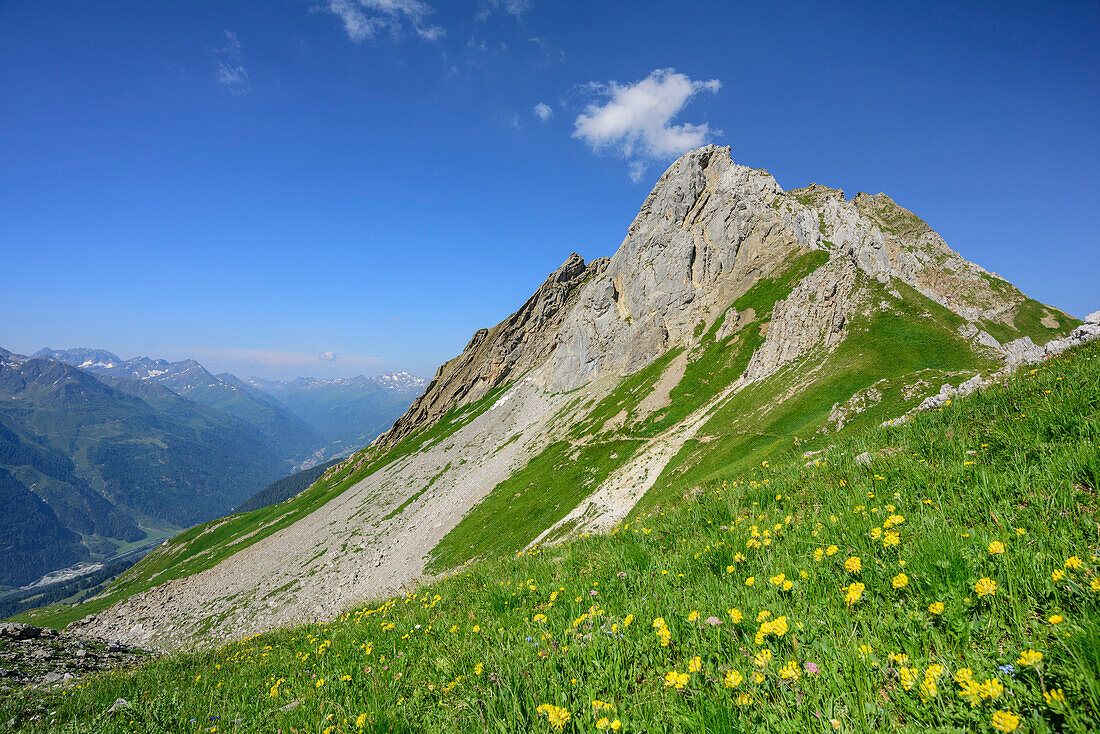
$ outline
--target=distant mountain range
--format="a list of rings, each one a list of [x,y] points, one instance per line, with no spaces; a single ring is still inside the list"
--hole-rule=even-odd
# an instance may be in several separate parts
[[[75,562],[108,558],[126,544],[140,542],[154,525],[162,534],[222,515],[274,480],[363,446],[391,425],[426,383],[406,373],[341,380],[299,379],[289,383],[268,383],[211,373],[195,360],[172,362],[141,357],[125,360],[103,349],[44,349],[27,357],[0,348],[0,559],[0,587],[22,585]]]
[[[288,382],[265,381],[250,377],[245,381],[250,387],[269,394],[319,432],[330,445],[330,453],[340,453],[363,446],[391,427],[393,423],[424,390],[429,381],[405,372],[399,372],[370,377],[337,378],[333,379],[301,378]]]

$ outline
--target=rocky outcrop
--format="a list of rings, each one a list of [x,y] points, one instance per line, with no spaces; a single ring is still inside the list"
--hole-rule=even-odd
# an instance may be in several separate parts
[[[557,343],[557,332],[565,315],[566,308],[582,285],[605,270],[608,264],[608,258],[598,258],[587,264],[580,255],[574,253],[552,273],[520,309],[496,326],[476,332],[460,355],[440,367],[425,391],[387,433],[377,440],[382,448],[390,447],[420,427],[431,424],[454,407],[474,401],[544,360]]]
[[[850,259],[838,258],[831,261],[803,279],[786,299],[776,303],[764,344],[753,355],[745,374],[748,380],[759,379],[771,374],[783,365],[815,349],[830,350],[842,341],[845,334],[845,326],[862,303],[859,294],[857,266]]]

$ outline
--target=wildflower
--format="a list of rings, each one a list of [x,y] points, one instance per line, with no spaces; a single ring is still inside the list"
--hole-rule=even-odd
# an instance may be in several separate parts
[[[483,663],[479,662],[474,667],[474,674],[478,676],[482,675],[483,671]]]
[[[537,623],[541,622],[545,622],[547,619],[546,615],[540,613],[533,616],[533,621]]]
[[[1004,710],[994,712],[992,716],[991,723],[994,729],[1004,732],[1011,732],[1016,730],[1020,721],[1019,717],[1010,711]]]
[[[755,577],[748,577],[744,582],[746,586],[753,586],[755,583]]]
[[[786,663],[779,671],[780,678],[787,679],[798,680],[801,676],[801,671],[798,665],[795,661],[791,660]]]
[[[609,718],[605,716],[599,719],[596,723],[596,730],[605,730],[609,727],[610,723]]]
[[[861,658],[865,658],[873,654],[873,647],[869,645],[864,644],[859,646],[858,651]]]
[[[364,728],[368,720],[368,715],[365,713],[361,713],[357,718],[355,724],[356,728],[360,729]]]
[[[824,554],[824,552],[821,548],[817,548],[814,552],[814,561],[821,561]]]
[[[1064,567],[1072,570],[1076,570],[1082,565],[1083,561],[1079,557],[1075,556],[1070,556],[1064,563]]]
[[[831,545],[825,550],[826,555],[831,556],[837,553],[839,549],[837,545]],[[835,522],[835,517],[834,520]]]
[[[734,608],[728,609],[728,615],[730,616],[732,623],[736,624],[740,624],[743,620],[743,616],[739,609]]]
[[[961,684],[962,683],[973,679],[972,671],[968,668],[960,668],[954,676],[955,681]]]
[[[741,706],[747,706],[753,704],[753,698],[748,694],[740,694],[735,700],[736,705]]]
[[[1065,578],[1065,572],[1061,569],[1056,569],[1051,572],[1051,578],[1053,582],[1057,583],[1061,581]]]
[[[702,662],[700,656],[694,656],[689,663],[688,669],[690,673],[698,672],[702,669]]]
[[[340,681],[345,682],[349,681],[353,678],[352,677],[351,675],[342,675]]]
[[[1042,652],[1035,651],[1030,649],[1021,653],[1016,663],[1022,666],[1031,667],[1037,667],[1043,658]]]
[[[1100,593],[1100,577],[1093,577],[1090,583],[1090,589],[1094,592]]]
[[[820,671],[816,663],[812,662],[807,662],[804,666],[807,673],[814,674],[818,674]]]
[[[968,700],[972,708],[977,706],[980,702],[982,698],[981,691],[981,686],[975,681],[968,679],[960,681],[960,686],[959,697]]]
[[[857,556],[851,556],[845,562],[844,567],[849,573],[858,574],[861,572],[862,566],[861,559]]]
[[[724,681],[725,686],[728,688],[736,688],[743,680],[743,676],[738,670],[731,670],[726,673]]]
[[[987,577],[981,579],[973,585],[973,589],[978,595],[980,597],[991,596],[995,594],[997,589],[996,582]]]
[[[988,550],[991,555],[995,555],[1004,554],[1005,550],[1005,547],[1002,542],[998,541],[991,542],[988,547]]]
[[[911,690],[917,682],[919,675],[919,669],[915,668],[901,668],[899,671],[899,677],[902,684],[907,690]]]
[[[905,588],[908,584],[909,580],[906,574],[902,573],[898,573],[892,580],[892,584],[894,589],[900,589]]]
[[[537,713],[546,715],[549,723],[556,730],[560,731],[571,717],[570,713],[566,709],[545,703],[536,708]]]
[[[937,683],[935,678],[926,676],[918,687],[918,693],[923,701],[927,701],[936,697],[938,693]]]
[[[759,652],[754,656],[754,664],[758,667],[766,667],[771,659],[772,657],[772,653],[770,649],[765,648]]]
[[[325,682],[325,678],[320,678],[316,681],[315,686],[316,688],[320,688],[324,686]]]
[[[854,582],[847,587],[846,588],[847,592],[845,598],[846,603],[850,607],[856,603],[862,597],[865,587],[863,583]]]
[[[1055,703],[1064,703],[1065,699],[1064,692],[1060,689],[1052,689],[1052,690],[1044,692],[1044,697],[1048,706],[1050,706]]]
[[[673,670],[665,675],[665,687],[674,687],[677,689],[682,689],[687,683],[690,676],[686,673],[680,673],[675,670]]]
[[[992,678],[985,681],[980,687],[980,694],[981,698],[994,699],[1000,697],[1004,690],[1003,684],[996,678]]]
[[[624,620],[623,624],[624,628],[630,626],[634,618],[634,614],[629,614]]]
[[[699,619],[700,615],[698,611],[692,611],[687,618],[688,622],[694,622]]]
[[[883,539],[883,545],[886,547],[892,547],[900,544],[900,534],[893,530],[885,532]]]
[[[1063,616],[1056,614],[1052,615],[1048,618],[1048,622],[1053,625],[1061,624],[1064,620]]]
[[[935,615],[940,615],[944,610],[944,603],[936,601],[929,605],[928,610],[931,613]]]

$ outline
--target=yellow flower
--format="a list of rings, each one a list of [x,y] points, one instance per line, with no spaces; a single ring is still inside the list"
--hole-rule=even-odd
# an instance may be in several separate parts
[[[859,646],[858,651],[861,658],[865,658],[873,654],[874,651],[872,646],[864,644]]]
[[[837,545],[831,545],[825,550],[826,555],[831,556],[837,553],[839,549]]]
[[[472,629],[472,633],[476,634],[480,632],[480,627],[479,625],[475,625]]]
[[[682,689],[687,683],[690,676],[686,673],[680,673],[675,670],[673,670],[665,675],[665,686],[670,687],[674,687],[677,689]]]
[[[907,586],[909,581],[907,575],[903,573],[900,573],[892,579],[893,588],[897,589],[901,589]]]
[[[981,698],[994,699],[1000,697],[1004,690],[1003,686],[997,678],[987,679],[980,687],[980,694]]]
[[[1070,556],[1064,563],[1064,567],[1072,570],[1076,570],[1082,565],[1083,561],[1079,557],[1075,556]]]
[[[849,607],[855,604],[862,597],[865,587],[863,583],[854,582],[847,587],[846,586],[847,591],[845,599],[846,602]]]
[[[975,681],[967,679],[960,681],[960,686],[959,697],[967,699],[972,708],[977,706],[980,702],[982,698],[981,691],[981,686]]]
[[[1017,660],[1017,664],[1023,666],[1036,667],[1042,661],[1043,657],[1042,653],[1034,650],[1023,651]]]
[[[739,706],[747,706],[753,704],[753,698],[748,694],[741,694],[735,699],[735,703]]]
[[[744,582],[746,586],[753,586],[755,583],[755,577],[748,577]]]
[[[1051,572],[1051,578],[1053,582],[1057,583],[1061,581],[1065,578],[1065,572],[1061,569],[1056,569]]]
[[[693,673],[701,671],[702,665],[701,658],[698,656],[694,656],[689,663],[689,672]]]
[[[973,676],[972,671],[968,668],[960,668],[954,676],[954,679],[961,684],[962,683],[973,680]]]
[[[991,596],[995,594],[997,589],[996,582],[987,577],[981,579],[973,585],[974,592],[978,594],[979,597]]]
[[[320,678],[316,681],[315,686],[316,688],[320,688],[324,686],[325,682],[325,678]]]
[[[883,545],[886,547],[892,547],[900,544],[900,537],[899,533],[893,530],[885,532],[883,539]]]
[[[533,621],[537,623],[541,622],[545,622],[547,619],[546,615],[540,613],[533,616]]]
[[[731,670],[726,673],[724,681],[726,688],[736,688],[743,680],[743,676],[738,670]]]
[[[824,554],[824,552],[821,548],[817,548],[814,552],[814,561],[821,561]]]
[[[740,624],[743,620],[743,616],[739,609],[734,608],[728,609],[728,613],[731,619],[732,623],[736,624]]]
[[[780,669],[779,674],[782,679],[789,679],[798,680],[801,676],[801,672],[798,665],[795,661],[789,661]]]
[[[1049,623],[1054,625],[1061,624],[1064,620],[1063,616],[1057,614],[1051,615],[1048,619]]]
[[[772,653],[770,649],[765,648],[754,656],[754,664],[759,667],[766,667],[772,657]]]
[[[699,619],[700,615],[698,611],[691,611],[686,619],[690,622],[694,622]]]
[[[483,663],[479,662],[474,667],[474,674],[480,676],[483,672]]]
[[[858,574],[861,572],[862,566],[861,559],[857,556],[851,556],[845,562],[844,567],[849,573]]]
[[[601,731],[609,728],[610,724],[609,718],[605,716],[599,719],[596,723],[596,729]]]
[[[992,716],[991,723],[994,729],[1004,732],[1011,732],[1016,730],[1020,721],[1019,717],[1010,711],[995,711]]]
[[[1094,592],[1100,593],[1100,577],[1093,577],[1090,583],[1090,589]]]
[[[1044,692],[1044,696],[1048,706],[1050,706],[1055,703],[1065,703],[1065,697],[1062,689],[1052,689],[1052,690]]]
[[[906,690],[911,690],[917,682],[919,675],[919,669],[915,668],[901,668],[899,671],[899,675],[900,681]]]
[[[352,679],[352,675],[343,675],[340,680],[344,682],[349,681]]]
[[[623,621],[624,628],[630,626],[634,618],[634,614],[629,614]]]
[[[1005,553],[1005,547],[1002,542],[998,541],[991,542],[988,547],[988,550],[991,555],[996,555]]]
[[[536,710],[538,713],[546,715],[551,726],[555,729],[560,731],[571,717],[570,713],[566,709],[549,704],[543,703]]]
[[[368,720],[368,715],[365,713],[361,713],[357,718],[355,724],[356,728],[360,729],[364,728]]]
[[[931,613],[935,615],[940,615],[944,610],[944,603],[936,601],[929,605],[928,610]]]

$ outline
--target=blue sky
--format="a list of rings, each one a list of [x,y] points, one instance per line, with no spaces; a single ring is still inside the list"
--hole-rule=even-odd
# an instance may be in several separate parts
[[[883,191],[927,220],[961,254],[1008,278],[1030,295],[1080,316],[1100,307],[1100,245],[1097,241],[1100,9],[1096,3],[579,3],[542,0],[295,0],[97,3],[0,1],[0,249],[4,288],[0,345],[16,351],[84,345],[158,357],[194,356],[216,368],[263,376],[330,375],[405,369],[427,375],[461,349],[474,330],[505,318],[574,250],[588,258],[613,254],[650,187],[679,149],[706,141],[731,146],[735,161],[769,170],[788,190],[816,181],[853,193]]]

